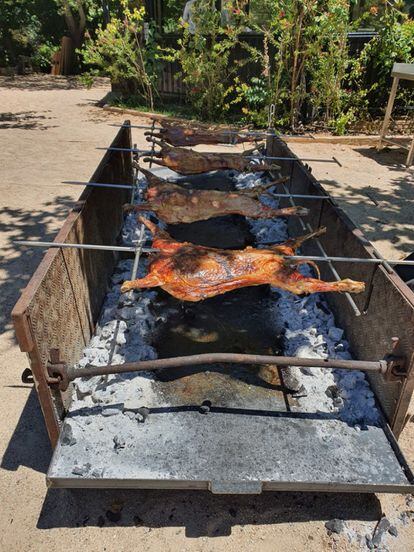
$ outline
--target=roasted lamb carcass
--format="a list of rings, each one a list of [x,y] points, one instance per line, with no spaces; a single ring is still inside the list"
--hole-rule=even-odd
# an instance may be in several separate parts
[[[144,278],[124,282],[121,288],[122,293],[135,289],[159,286],[177,299],[195,302],[243,287],[267,284],[298,294],[321,292],[347,292],[358,293],[364,291],[364,283],[347,279],[334,282],[325,282],[318,279],[303,276],[296,268],[300,262],[283,258],[280,253],[290,255],[301,241],[294,242],[290,241],[284,246],[277,246],[266,249],[257,249],[249,247],[243,250],[223,250],[200,246],[185,242],[177,242],[166,233],[144,218],[140,218],[141,222],[147,226],[154,235],[153,247],[158,250],[149,266],[149,273]]]
[[[245,134],[237,129],[226,129],[219,127],[212,127],[197,125],[192,126],[180,124],[159,120],[158,122],[162,128],[155,131],[149,131],[144,134],[151,139],[159,139],[173,146],[193,146],[201,144],[219,144],[223,143],[238,144],[246,142],[254,142],[256,139],[254,135]]]
[[[193,150],[177,147],[172,147],[163,142],[153,141],[162,148],[160,151],[153,154],[157,158],[152,159],[152,162],[166,167],[180,174],[189,175],[198,174],[218,170],[232,169],[241,172],[254,172],[279,169],[278,165],[271,165],[261,160],[258,162],[254,162],[246,156],[247,151],[242,154],[238,153],[217,153],[197,152]],[[145,157],[144,162],[150,162],[151,158]]]
[[[140,169],[146,177],[150,185],[147,192],[147,201],[138,205],[128,205],[124,207],[128,210],[143,211],[154,211],[160,219],[169,224],[188,223],[220,216],[237,214],[256,219],[296,215],[305,217],[308,213],[308,209],[301,207],[290,207],[279,209],[274,209],[266,206],[257,198],[261,194],[285,178],[257,187],[253,190],[238,192],[224,192],[212,190],[198,190],[190,189],[168,182],[157,177],[145,169]]]

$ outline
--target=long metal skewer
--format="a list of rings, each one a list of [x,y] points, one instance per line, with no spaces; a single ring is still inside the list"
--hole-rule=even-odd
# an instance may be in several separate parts
[[[309,162],[321,162],[339,164],[339,162],[334,158],[329,159],[317,158],[308,158],[286,157],[257,156],[245,156],[246,159],[257,160],[276,160],[296,162],[304,161]],[[127,152],[136,153],[140,155],[152,155],[155,153],[151,150],[142,150],[138,148],[131,148],[109,147],[98,147],[95,149],[102,150],[112,151]]]
[[[61,390],[66,390],[70,382],[82,377],[101,376],[131,372],[165,369],[183,366],[207,365],[217,363],[225,363],[255,365],[302,366],[312,368],[334,368],[352,370],[362,370],[368,372],[375,372],[386,376],[392,368],[392,361],[389,365],[386,360],[372,361],[360,361],[336,359],[320,359],[262,355],[230,353],[209,353],[203,354],[126,363],[118,365],[94,366],[89,366],[82,368],[76,368],[68,366],[64,363],[48,364],[48,371],[50,375],[49,384],[57,384]]]
[[[131,280],[135,280],[137,275],[138,267],[144,241],[144,235],[145,229],[142,223],[140,227],[138,239],[135,245],[135,253],[131,273]],[[114,332],[112,336],[108,362],[112,365],[113,358],[118,349],[118,337],[120,325],[120,317],[118,313],[116,316],[116,323]],[[131,187],[131,192],[130,203],[134,204],[136,199],[135,195],[139,188],[138,183],[140,167],[136,162],[134,165],[134,173],[133,184]],[[135,292],[131,291],[128,294],[131,299],[133,298]],[[118,301],[118,306],[121,306],[121,295]]]
[[[271,195],[275,197],[282,198],[295,198],[299,199],[320,200],[352,200],[359,201],[355,196],[350,196],[346,195],[342,196],[334,196],[328,195],[324,196],[301,194],[296,194],[286,193],[282,194],[278,193],[272,193]],[[95,183],[94,182],[78,181],[62,181],[63,184],[88,186],[100,188],[112,188],[129,189],[133,189],[133,186],[128,184]],[[170,183],[174,184],[173,182]]]
[[[132,190],[136,188],[133,185],[127,184],[103,183],[90,182],[76,181],[62,181],[62,184],[77,185],[89,186],[93,187],[102,188],[125,189]]]
[[[384,265],[386,263],[392,265],[397,265],[402,264],[408,266],[414,266],[414,260],[388,260],[376,258],[362,258],[344,257],[326,256],[328,257],[320,256],[309,256],[296,255],[292,256],[283,256],[287,259],[300,260],[310,260],[324,262],[344,262],[355,263]]]
[[[151,155],[153,152],[150,150],[144,150],[137,148],[130,148],[116,147],[110,146],[112,147],[96,147],[97,150],[114,151],[123,152],[127,152],[145,155]]]
[[[281,255],[279,257],[289,260],[310,260],[324,262],[343,262],[384,265],[384,264],[414,266],[414,260],[392,260],[377,258],[364,258],[325,256]],[[113,251],[136,252],[136,246],[118,246],[90,244],[82,244],[70,243],[22,240],[17,240],[12,243],[18,246],[52,248],[69,248],[99,250]],[[159,252],[159,249],[148,247],[142,247],[141,252],[148,253]],[[303,228],[312,231],[310,227]]]
[[[223,134],[226,134],[240,136],[249,136],[261,138],[262,137],[277,137],[281,138],[288,137],[297,137],[315,140],[312,136],[308,135],[290,135],[274,133],[264,131],[262,132],[258,131],[232,130],[228,130],[224,129],[219,131]],[[147,125],[138,125],[130,124],[132,125],[116,124],[113,123],[108,126],[140,129],[149,130],[164,130],[164,127],[160,126],[154,126],[154,127]],[[179,124],[176,126],[184,126]],[[195,123],[195,129],[197,126]]]
[[[334,158],[329,159],[313,158],[301,158],[293,157],[271,156],[255,156],[244,156],[248,159],[257,160],[265,159],[266,160],[289,161],[295,161],[297,162],[302,161],[311,162],[315,162],[334,163],[339,165],[338,161]]]
[[[12,243],[19,246],[35,247],[48,248],[72,248],[90,250],[95,250],[127,252],[136,252],[136,246],[121,246],[109,245],[87,244],[66,243],[60,242],[34,241],[28,240],[17,240]],[[148,247],[143,247],[141,252],[150,253],[158,250]]]

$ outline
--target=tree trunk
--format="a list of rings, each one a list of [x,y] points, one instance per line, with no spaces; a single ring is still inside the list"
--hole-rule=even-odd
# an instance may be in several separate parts
[[[86,23],[86,16],[82,0],[77,0],[78,19],[75,17],[73,13],[70,5],[68,0],[59,0],[62,6],[65,19],[71,37],[75,48],[79,48],[82,46],[84,34]]]

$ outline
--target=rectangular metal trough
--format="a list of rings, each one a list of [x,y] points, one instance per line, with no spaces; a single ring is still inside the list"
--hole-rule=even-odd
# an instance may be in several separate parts
[[[89,443],[96,438],[87,424],[73,447],[64,443],[61,430],[70,407],[71,388],[62,393],[49,385],[47,367],[51,349],[59,349],[60,358],[74,366],[92,336],[117,258],[115,252],[69,249],[49,249],[13,310],[13,321],[21,350],[27,353],[50,439],[55,450],[47,478],[48,484],[56,487],[209,489],[215,493],[258,493],[264,490],[282,490],[356,492],[414,492],[414,478],[395,440],[403,427],[414,384],[413,358],[414,346],[414,294],[395,273],[380,266],[369,276],[373,268],[354,264],[341,264],[336,270],[347,277],[367,282],[367,292],[354,300],[363,314],[357,316],[343,295],[331,294],[327,299],[350,343],[355,359],[378,360],[389,350],[392,337],[399,336],[402,355],[406,358],[405,373],[399,380],[386,381],[376,373],[368,376],[383,413],[382,422],[358,432],[352,426],[315,413],[303,413],[289,406],[282,392],[250,384],[247,379],[229,377],[228,373],[197,372],[181,381],[158,380],[153,394],[146,397],[149,415],[145,423],[137,424],[132,444],[121,452],[114,450],[114,417],[104,418],[100,439],[105,451],[98,456]],[[123,220],[122,207],[129,193],[124,190],[86,188],[56,238],[57,242],[107,244],[117,244]],[[329,255],[352,257],[374,257],[375,251],[338,206],[330,199],[312,210],[311,225],[325,225],[328,231],[322,242]],[[132,158],[129,152],[108,151],[90,181],[132,183]],[[325,195],[325,191],[302,163],[282,163],[282,172],[292,176],[289,190],[293,193]],[[284,143],[272,138],[268,143],[268,155],[292,157],[292,153]],[[111,146],[131,148],[130,128],[122,127]],[[84,475],[73,471],[79,460],[102,471]],[[207,414],[199,410],[203,397],[212,403]],[[308,244],[304,254],[319,254],[314,245]],[[329,267],[321,265],[323,277],[330,279]],[[256,315],[265,319],[266,313],[258,303]],[[292,219],[292,233],[301,233]],[[70,416],[83,415],[72,411]]]

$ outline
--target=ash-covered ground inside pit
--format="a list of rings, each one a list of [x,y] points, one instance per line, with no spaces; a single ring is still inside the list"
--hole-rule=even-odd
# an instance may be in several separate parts
[[[95,336],[85,351],[78,366],[114,364],[156,358],[157,354],[150,343],[156,322],[152,313],[151,304],[157,294],[153,291],[144,290],[120,296],[120,284],[131,277],[132,261],[127,260],[119,263],[112,278],[112,286],[106,298]],[[363,372],[292,367],[283,371],[284,384],[294,393],[296,401],[292,408],[305,412],[334,412],[341,419],[355,425],[356,431],[367,424],[377,424],[379,417],[373,394]],[[300,297],[275,288],[272,292],[276,322],[280,325],[283,334],[284,354],[298,357],[352,359],[342,328],[336,327],[334,318],[321,294]],[[109,377],[103,385],[98,377],[76,383],[76,401],[81,400],[83,405],[92,405],[101,402],[124,403],[127,386],[132,396],[138,396],[140,384],[147,386],[153,376],[149,373]],[[258,248],[265,244],[282,242],[289,238],[285,218],[268,220],[248,220]],[[122,234],[124,244],[135,244],[138,238],[139,226],[136,215],[132,213],[126,216]],[[230,173],[237,189],[252,188],[265,182],[260,175]],[[260,199],[268,205],[276,208],[279,201],[264,194]],[[141,259],[139,266],[139,277],[146,273],[146,260]],[[144,189],[147,182],[142,178],[139,183],[139,188]],[[151,242],[151,233],[145,228],[147,241]],[[310,273],[309,267],[303,266],[299,270]]]
[[[376,407],[374,397],[363,372],[310,368],[291,367],[283,370],[283,382],[289,390],[282,399],[275,397],[274,408],[268,398],[274,391],[267,389],[259,396],[251,382],[237,383],[234,397],[226,396],[228,408],[249,408],[249,394],[245,395],[246,384],[264,409],[292,413],[293,419],[267,419],[266,426],[280,432],[280,420],[303,448],[302,455],[314,460],[305,464],[299,459],[297,466],[286,472],[289,461],[281,454],[271,477],[289,478],[289,472],[299,477],[323,477],[324,469],[333,478],[338,477],[343,482],[354,481],[354,471],[358,471],[362,481],[375,482],[377,477],[387,478],[388,482],[400,484],[406,479],[381,428],[381,417]],[[75,381],[72,404],[64,425],[60,443],[65,447],[65,458],[56,459],[51,471],[52,476],[68,470],[71,477],[88,478],[128,478],[132,462],[137,462],[140,450],[147,450],[153,436],[147,418],[149,411],[154,425],[159,414],[179,407],[165,390],[171,383],[161,384],[155,372],[134,372],[104,377],[83,378]],[[121,295],[120,288],[123,281],[130,279],[133,260],[123,260],[116,267],[94,335],[77,366],[116,364],[157,358],[154,338],[163,324],[168,324],[171,312],[162,310],[159,292],[154,290],[140,290]],[[275,344],[282,335],[283,353],[290,356],[318,358],[352,358],[343,330],[335,325],[334,318],[321,294],[300,297],[272,288],[265,298],[275,330]],[[208,382],[207,390],[216,384],[226,386],[229,380],[212,369],[196,376],[191,375],[174,384],[180,395],[188,400],[180,418],[175,414],[166,422],[166,416],[159,418],[163,424],[171,424],[156,438],[167,448],[180,452],[179,467],[170,477],[182,478],[182,446],[190,453],[194,445],[182,441],[187,423],[190,434],[193,422],[185,418],[190,417],[192,389],[189,379],[198,377],[197,382]],[[282,218],[273,220],[248,220],[258,248],[269,242],[283,242],[288,238],[286,221]],[[166,476],[157,454],[148,465],[140,467],[139,478],[162,479]],[[135,214],[128,214],[121,234],[125,243],[137,243],[138,227]],[[260,176],[230,174],[236,188],[240,189],[264,183]],[[146,273],[147,259],[140,259],[138,278]],[[262,195],[262,201],[276,207],[277,199]],[[299,428],[295,414],[310,422]],[[342,469],[330,466],[332,453]],[[199,388],[193,385],[199,396],[194,403],[196,409],[203,390]],[[267,477],[256,467],[252,477]],[[264,428],[251,426],[252,436]],[[178,302],[174,310],[186,307]],[[169,356],[177,356],[173,349]],[[309,271],[303,265],[300,270]],[[205,451],[199,450],[200,458]],[[146,230],[149,243],[151,238]]]
[[[285,385],[295,393],[298,403],[298,410],[306,412],[336,412],[340,419],[355,425],[356,430],[367,424],[376,424],[380,418],[373,394],[363,372],[358,371],[332,370],[313,368],[291,367],[282,371]],[[321,294],[314,294],[304,297],[299,297],[280,289],[272,289],[274,294],[275,308],[279,320],[283,321],[284,329],[284,355],[302,358],[329,358],[348,359],[352,358],[343,330],[335,325],[334,317]],[[250,220],[251,229],[256,238],[257,247],[266,247],[262,244],[283,242],[289,239],[286,222],[283,218],[270,220]],[[252,188],[263,182],[258,176],[247,174],[236,177],[238,189]],[[279,201],[264,194],[260,200],[272,207],[277,207]],[[299,270],[304,274],[311,275],[311,269],[302,265]]]

